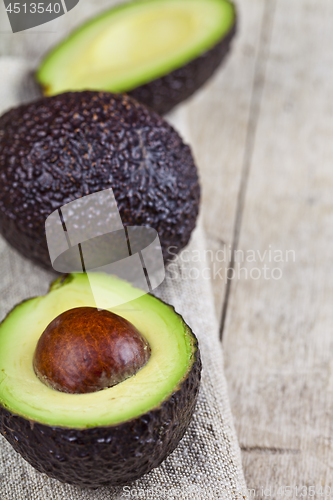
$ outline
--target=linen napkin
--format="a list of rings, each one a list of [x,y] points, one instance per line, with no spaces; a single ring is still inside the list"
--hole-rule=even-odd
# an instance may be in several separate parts
[[[174,306],[193,330],[199,341],[203,365],[201,386],[197,406],[191,423],[184,437],[177,448],[159,467],[125,487],[105,487],[95,490],[83,489],[58,482],[36,471],[15,452],[4,438],[0,437],[0,500],[117,500],[122,498],[187,499],[209,500],[214,498],[231,499],[245,498],[247,494],[242,470],[240,452],[233,424],[224,374],[222,350],[218,338],[218,327],[215,315],[211,285],[207,273],[208,264],[205,260],[206,241],[200,217],[188,247],[167,268],[165,281],[154,293]],[[26,298],[46,293],[50,282],[54,279],[53,275],[40,269],[22,257],[0,238],[0,321],[13,306]],[[15,105],[34,99],[39,94],[31,77],[31,66],[22,59],[3,56],[0,60],[0,74],[4,76],[0,82],[0,113]],[[182,117],[182,106],[167,118],[189,142],[190,136]]]

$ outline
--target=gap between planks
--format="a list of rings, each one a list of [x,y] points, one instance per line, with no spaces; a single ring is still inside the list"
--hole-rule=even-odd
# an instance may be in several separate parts
[[[269,52],[271,37],[274,21],[274,16],[276,5],[276,0],[270,0],[264,3],[263,15],[261,23],[261,30],[259,44],[259,48],[256,60],[252,87],[249,117],[245,142],[241,179],[239,189],[235,218],[231,248],[231,259],[229,263],[226,286],[226,289],[222,306],[222,311],[219,330],[220,340],[222,341],[230,294],[232,283],[232,277],[235,265],[235,253],[238,247],[245,201],[255,140],[257,126],[260,114],[260,109],[265,81],[266,64],[269,56]]]

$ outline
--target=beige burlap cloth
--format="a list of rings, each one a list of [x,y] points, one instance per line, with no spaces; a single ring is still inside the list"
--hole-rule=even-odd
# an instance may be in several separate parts
[[[242,471],[240,453],[234,428],[228,398],[226,382],[224,376],[221,346],[218,340],[217,325],[210,282],[207,278],[207,264],[205,260],[205,239],[200,219],[189,246],[169,267],[166,280],[157,291],[157,295],[173,305],[183,316],[198,337],[203,360],[202,382],[199,398],[193,419],[185,436],[175,451],[160,466],[127,487],[107,488],[88,490],[63,484],[37,472],[14,451],[4,438],[0,437],[0,500],[107,500],[125,498],[180,499],[192,499],[205,500],[218,498],[239,499],[247,495]],[[39,269],[21,257],[0,238],[0,319],[17,303],[31,296],[45,293],[53,276]],[[0,58],[0,73],[2,77],[0,84],[0,112],[22,101],[31,99],[34,95],[33,83],[28,77],[27,64],[17,58]],[[170,119],[188,139],[188,135],[183,128],[180,108]]]

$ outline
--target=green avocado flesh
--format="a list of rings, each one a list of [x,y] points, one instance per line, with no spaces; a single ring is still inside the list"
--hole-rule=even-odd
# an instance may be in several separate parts
[[[36,74],[37,80],[43,87],[46,95],[52,95],[71,90],[82,90],[87,89],[117,92],[126,92],[169,73],[186,64],[214,46],[227,33],[234,22],[235,14],[233,5],[226,0],[139,0],[112,8],[81,26],[47,55]]]
[[[32,421],[68,428],[82,428],[113,425],[129,420],[145,413],[158,406],[171,395],[192,367],[194,356],[194,339],[190,330],[173,308],[150,295],[144,295],[134,299],[137,295],[137,290],[128,283],[112,276],[98,273],[93,275],[94,283],[94,295],[93,297],[87,276],[83,274],[74,274],[56,281],[46,295],[28,300],[15,307],[0,326],[0,405],[14,413]],[[146,365],[130,378],[112,387],[96,392],[84,394],[68,394],[51,389],[38,379],[33,369],[33,355],[39,338],[49,323],[62,312],[74,308],[84,306],[97,307],[94,297],[98,297],[98,307],[112,311],[130,321],[148,341],[151,349],[151,355]],[[108,307],[111,303],[119,302],[119,297],[125,302],[122,306]]]

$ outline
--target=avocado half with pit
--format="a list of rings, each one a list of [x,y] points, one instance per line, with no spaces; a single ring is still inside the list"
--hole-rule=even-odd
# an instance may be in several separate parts
[[[49,215],[64,205],[88,195],[112,188],[123,226],[150,226],[158,232],[165,261],[169,260],[188,243],[198,215],[200,192],[197,170],[191,151],[174,128],[156,113],[126,95],[101,92],[86,91],[82,92],[71,92],[44,98],[12,109],[0,117],[0,234],[25,257],[48,269],[52,269],[45,233],[45,222]]]
[[[95,274],[93,297],[86,274],[71,274],[54,281],[47,295],[30,299],[16,306],[0,325],[0,431],[22,457],[39,471],[61,481],[84,487],[125,484],[138,478],[160,464],[175,448],[185,433],[195,407],[200,382],[201,362],[196,337],[188,326],[172,307],[149,294],[137,298],[137,290],[126,282],[105,274]],[[123,369],[120,379],[112,381],[108,374],[110,365],[104,360],[109,334],[112,356]],[[109,306],[113,299],[121,297],[124,305],[113,308],[97,310],[94,300],[97,292],[101,298],[100,306]],[[132,350],[144,353],[141,364],[129,373],[126,368],[133,363]],[[88,342],[81,344],[76,335],[81,327]],[[118,324],[128,324],[126,344]],[[89,374],[94,375],[98,388],[88,384]],[[68,353],[72,345],[68,335],[78,342],[74,352]],[[58,382],[67,370],[56,389],[51,383],[59,374]],[[43,366],[43,353],[49,360],[46,371]],[[86,320],[92,310],[92,322]],[[65,364],[72,355],[71,366]],[[81,323],[76,322],[82,311]]]
[[[37,79],[47,96],[74,90],[104,90],[114,92],[125,92],[163,114],[194,93],[213,73],[229,51],[231,42],[236,30],[236,14],[234,6],[229,0],[137,0],[114,7],[83,24],[49,53],[42,62],[36,74]]]

